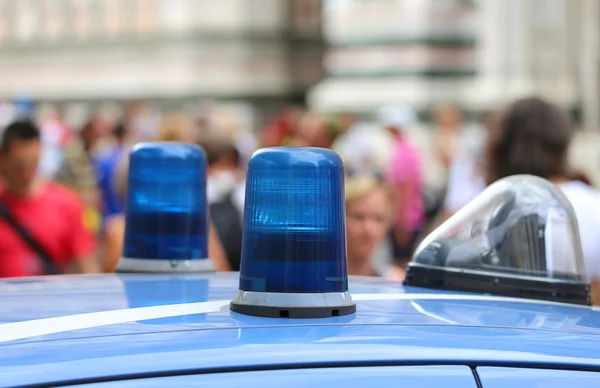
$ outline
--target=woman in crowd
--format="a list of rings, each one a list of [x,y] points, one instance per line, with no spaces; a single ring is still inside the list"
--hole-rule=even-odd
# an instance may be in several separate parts
[[[369,276],[384,276],[399,280],[404,279],[404,269],[394,266],[390,267],[391,257],[390,248],[387,253],[384,245],[382,246],[391,225],[392,195],[384,180],[382,175],[376,172],[355,170],[347,167],[347,176],[345,182],[346,210],[346,222],[348,271],[350,275]]]
[[[547,179],[559,186],[573,206],[578,221],[585,263],[589,278],[597,278],[600,273],[600,193],[571,171],[568,164],[568,153],[573,134],[573,129],[565,113],[553,104],[538,98],[526,98],[514,102],[501,112],[492,120],[485,150],[485,176],[487,185],[508,176],[519,174],[530,174]]]

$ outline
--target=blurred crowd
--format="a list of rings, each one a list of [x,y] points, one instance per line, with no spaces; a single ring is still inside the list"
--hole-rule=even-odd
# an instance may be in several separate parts
[[[368,121],[346,114],[325,115],[294,106],[284,109],[263,128],[245,131],[225,107],[217,103],[202,103],[192,110],[156,111],[141,103],[120,106],[117,113],[101,109],[92,113],[79,128],[68,125],[59,109],[45,109],[42,113],[26,102],[0,106],[1,143],[0,148],[0,277],[25,276],[45,274],[113,272],[121,255],[124,233],[124,205],[127,191],[128,153],[133,144],[148,141],[177,141],[197,144],[203,147],[208,159],[207,193],[211,215],[209,250],[217,270],[239,270],[240,262],[246,161],[257,148],[283,145],[331,148],[341,155],[345,166],[346,215],[348,266],[350,274],[378,276],[400,281],[416,246],[426,234],[469,202],[491,183],[508,175],[531,174],[548,179],[558,185],[572,202],[578,219],[586,268],[592,277],[600,272],[600,194],[586,176],[570,169],[567,158],[574,130],[566,114],[550,102],[534,97],[516,101],[489,114],[479,123],[465,123],[460,108],[450,105],[439,106],[430,113],[433,130],[429,153],[443,172],[433,185],[426,175],[424,148],[413,137],[422,118],[408,106],[392,105],[380,107]]]

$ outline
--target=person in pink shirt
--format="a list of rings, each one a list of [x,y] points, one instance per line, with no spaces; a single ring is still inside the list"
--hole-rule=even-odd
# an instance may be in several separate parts
[[[416,243],[425,224],[426,220],[423,187],[423,180],[420,157],[418,149],[412,145],[403,131],[416,122],[416,115],[410,108],[402,106],[385,106],[378,111],[379,123],[391,133],[394,139],[394,144],[389,167],[387,173],[387,180],[394,193],[394,221],[391,232],[392,236],[393,254],[397,265],[404,267],[411,257]]]

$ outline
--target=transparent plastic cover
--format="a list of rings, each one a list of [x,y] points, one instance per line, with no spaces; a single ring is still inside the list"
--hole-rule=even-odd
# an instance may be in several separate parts
[[[533,278],[566,282],[586,282],[585,271],[577,221],[571,204],[557,186],[544,179],[527,175],[518,175],[503,179],[491,185],[487,189],[428,236],[416,250],[411,265],[442,268],[446,270],[520,278]]]

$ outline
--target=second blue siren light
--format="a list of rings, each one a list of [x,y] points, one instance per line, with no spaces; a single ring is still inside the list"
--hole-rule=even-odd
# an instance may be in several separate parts
[[[152,143],[141,143],[133,147],[129,157],[129,167],[125,222],[126,222],[123,254],[117,266],[117,272],[155,272],[166,273],[189,272],[209,272],[214,270],[208,251],[208,210],[206,192],[206,157],[204,151],[198,146],[190,144],[171,142],[154,142]]]
[[[348,291],[345,220],[344,177],[343,164],[338,154],[330,150],[319,148],[295,147],[274,147],[257,150],[248,162],[244,214],[242,251],[239,289],[231,305],[231,311],[253,316],[291,318],[316,318],[348,315],[357,311]]]

